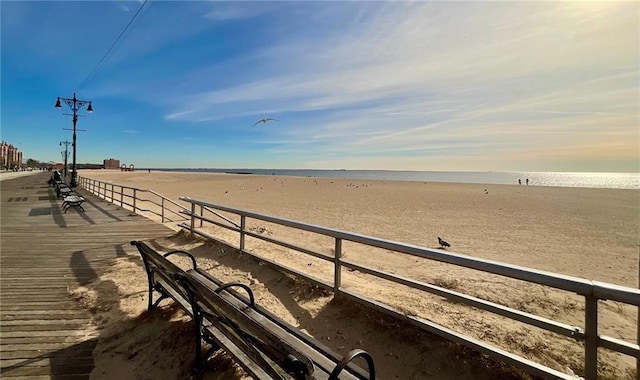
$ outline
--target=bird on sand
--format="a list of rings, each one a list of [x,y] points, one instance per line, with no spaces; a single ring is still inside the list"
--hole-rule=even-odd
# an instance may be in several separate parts
[[[450,247],[451,245],[447,242],[439,237],[438,238],[438,242],[442,248]]]
[[[264,118],[262,119],[257,121],[252,127],[254,127],[258,124],[261,123],[265,123],[265,124],[270,121],[278,121],[278,120],[271,118]]]

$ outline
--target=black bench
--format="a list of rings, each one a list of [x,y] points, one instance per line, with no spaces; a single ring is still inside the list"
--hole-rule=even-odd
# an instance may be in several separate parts
[[[56,194],[58,198],[62,198],[64,197],[72,194],[72,190],[67,185],[67,184],[60,180],[53,180],[52,184],[55,188]]]
[[[374,360],[367,352],[359,349],[353,350],[343,357],[268,311],[255,304],[253,293],[247,285],[236,283],[224,284],[198,268],[196,261],[191,254],[185,251],[172,251],[162,255],[144,243],[132,240],[131,244],[137,247],[143,259],[149,283],[148,310],[156,307],[163,299],[172,298],[192,317],[196,325],[196,344],[194,370],[199,373],[204,367],[209,356],[219,349],[223,349],[253,377],[260,380],[293,378],[297,380],[329,380],[348,379],[375,380]],[[192,268],[184,271],[167,258],[175,254],[182,254],[190,258]],[[350,362],[360,356],[367,362],[369,373]],[[211,345],[210,349],[203,353],[202,341]],[[153,291],[160,293],[159,297],[153,302]]]
[[[85,211],[81,204],[86,200],[83,197],[77,194],[64,182],[60,178],[59,174],[57,172],[47,181],[50,185],[54,187],[58,198],[63,200],[62,206],[62,210],[66,213],[70,207],[76,208],[80,210]]]
[[[82,208],[82,204],[85,200],[82,196],[76,195],[72,193],[72,194],[63,197],[62,210],[63,208],[64,213],[66,213],[68,209],[72,207],[77,208],[83,211],[84,212],[85,211],[83,207]]]

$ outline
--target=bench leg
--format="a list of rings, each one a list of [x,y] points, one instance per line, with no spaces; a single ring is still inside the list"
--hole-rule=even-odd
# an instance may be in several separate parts
[[[152,306],[149,307],[149,311],[153,308],[157,307],[160,302],[165,299],[168,298],[165,294],[161,294],[159,298],[155,301]],[[151,306],[152,294],[150,292],[149,303]]]
[[[207,335],[203,333],[203,314],[198,310],[194,310],[194,315],[193,319],[195,326],[195,338],[196,344],[195,351],[195,359],[193,369],[196,375],[201,375],[206,368],[207,359],[216,351],[220,349],[217,343],[207,337]],[[203,356],[202,354],[202,342],[204,341],[210,345],[210,347]]]

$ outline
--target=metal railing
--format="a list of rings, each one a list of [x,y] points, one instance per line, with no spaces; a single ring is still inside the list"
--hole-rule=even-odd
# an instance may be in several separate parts
[[[187,208],[180,204],[152,190],[145,189],[106,182],[84,177],[79,177],[79,186],[85,190],[107,201],[118,205],[123,208],[128,209],[135,213],[141,214],[148,213],[152,214],[160,218],[160,223],[183,221],[187,219],[183,213]]]
[[[417,316],[408,315],[378,300],[371,299],[342,287],[342,268],[347,268],[442,297],[452,301],[480,309],[584,343],[584,375],[587,380],[597,380],[598,356],[598,347],[604,348],[640,359],[640,348],[638,344],[598,334],[598,300],[610,300],[638,307],[640,303],[640,290],[616,285],[573,277],[425,248],[266,215],[216,204],[183,196],[180,200],[190,203],[191,208],[182,212],[190,216],[190,222],[178,224],[191,232],[212,240],[221,240],[200,229],[204,222],[239,233],[239,250],[283,271],[306,279],[319,286],[330,290],[385,313],[401,318],[420,328],[522,369],[531,374],[551,379],[575,379],[574,375],[569,375],[496,347],[483,341],[465,335]],[[472,269],[575,293],[584,297],[584,328],[573,326],[438,286],[369,267],[342,258],[344,241],[352,242]],[[334,264],[333,282],[328,282],[279,263],[246,249],[246,236],[291,249]],[[259,234],[247,229],[247,219],[253,219],[327,236],[333,238],[333,256]],[[236,223],[225,217],[225,223],[205,215],[205,211],[221,216],[215,210],[240,216],[240,224]],[[636,361],[636,375],[640,365]]]

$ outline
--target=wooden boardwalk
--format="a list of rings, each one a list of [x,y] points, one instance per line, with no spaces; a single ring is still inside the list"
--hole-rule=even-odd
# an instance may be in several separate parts
[[[49,173],[40,173],[0,182],[0,379],[57,379],[88,379],[93,367],[92,351],[96,344],[98,333],[93,327],[91,315],[69,296],[68,289],[91,282],[105,269],[111,259],[128,254],[136,254],[136,249],[128,244],[130,240],[144,240],[169,236],[175,232],[164,226],[85,194],[84,213],[72,208],[65,215],[61,210],[61,201],[56,198],[54,190],[46,185]]]

